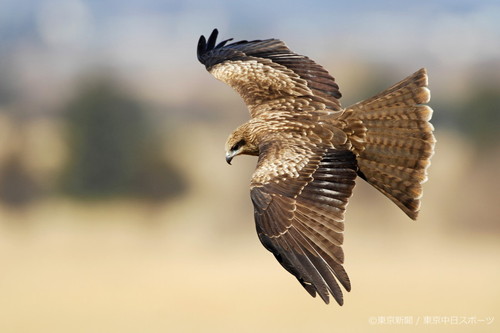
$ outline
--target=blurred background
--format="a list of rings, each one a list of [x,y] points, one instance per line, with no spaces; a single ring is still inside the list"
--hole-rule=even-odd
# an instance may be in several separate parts
[[[497,176],[500,165],[500,5],[497,0],[384,1],[229,1],[128,0],[124,1],[70,0],[0,0],[0,332],[253,332],[257,331],[320,332],[419,331],[498,332],[500,317],[500,183]],[[257,241],[247,186],[257,160],[241,156],[229,167],[224,160],[224,143],[231,130],[248,119],[246,108],[236,93],[210,76],[196,58],[196,45],[200,34],[208,35],[217,26],[221,38],[250,39],[280,38],[295,52],[308,55],[329,70],[340,85],[345,106],[375,94],[424,66],[429,70],[437,142],[419,220],[414,223],[382,195],[359,180],[347,212],[345,239],[346,266],[353,286],[342,307],[312,299]]]

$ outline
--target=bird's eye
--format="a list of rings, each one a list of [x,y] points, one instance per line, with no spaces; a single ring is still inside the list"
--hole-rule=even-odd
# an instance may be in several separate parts
[[[243,140],[238,141],[231,149],[232,151],[236,151],[240,149],[245,143],[245,140],[241,139]]]

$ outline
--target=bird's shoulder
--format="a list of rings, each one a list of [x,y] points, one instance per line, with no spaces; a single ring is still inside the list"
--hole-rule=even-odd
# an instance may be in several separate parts
[[[252,186],[259,186],[270,182],[289,181],[293,180],[301,183],[307,181],[308,177],[315,171],[326,151],[335,150],[350,150],[350,145],[344,132],[330,124],[318,122],[294,121],[278,122],[266,128],[267,134],[262,136],[262,140],[259,145],[259,156],[257,166],[252,177]]]

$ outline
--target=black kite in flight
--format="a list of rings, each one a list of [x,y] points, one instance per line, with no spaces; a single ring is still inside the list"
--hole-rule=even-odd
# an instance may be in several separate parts
[[[344,224],[344,212],[358,175],[389,198],[412,219],[417,219],[422,193],[422,184],[427,178],[426,171],[434,150],[433,126],[429,122],[433,110],[425,104],[430,100],[426,70],[422,69],[379,94],[344,109],[339,102],[341,95],[334,79],[326,70],[307,57],[292,53],[282,41],[274,39],[235,42],[228,44],[231,39],[216,44],[218,32],[216,28],[207,40],[202,35],[198,41],[197,54],[199,60],[213,76],[234,88],[247,104],[252,119],[239,127],[230,135],[226,144],[226,159],[229,164],[236,155],[245,154],[258,156],[257,166],[251,182],[251,193],[257,232],[261,242],[313,297],[317,294],[328,304],[330,293],[339,304],[343,305],[343,295],[337,281],[348,291],[351,287],[349,278],[343,267],[344,255],[342,248]]]

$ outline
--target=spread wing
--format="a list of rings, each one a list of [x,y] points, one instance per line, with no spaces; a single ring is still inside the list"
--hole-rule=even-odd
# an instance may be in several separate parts
[[[218,79],[228,84],[240,94],[249,108],[251,115],[255,117],[255,110],[258,105],[282,98],[294,97],[301,96],[324,104],[324,108],[336,111],[341,109],[339,99],[341,95],[333,77],[329,75],[327,71],[307,57],[293,53],[282,41],[275,39],[244,41],[227,44],[231,39],[216,44],[218,32],[215,28],[208,40],[201,36],[198,43],[197,53],[199,61],[206,66],[207,70]]]
[[[341,283],[346,290],[350,291],[350,281],[343,267],[344,254],[341,246],[343,242],[343,224],[345,207],[354,187],[357,167],[354,154],[348,150],[339,150],[331,148],[307,148],[295,152],[293,148],[287,149],[280,148],[275,146],[266,149],[261,156],[252,181],[251,197],[253,202],[257,233],[263,245],[272,252],[284,268],[296,277],[305,289],[314,297],[318,294],[328,304],[330,293],[339,304],[343,305],[343,295],[337,281]]]

